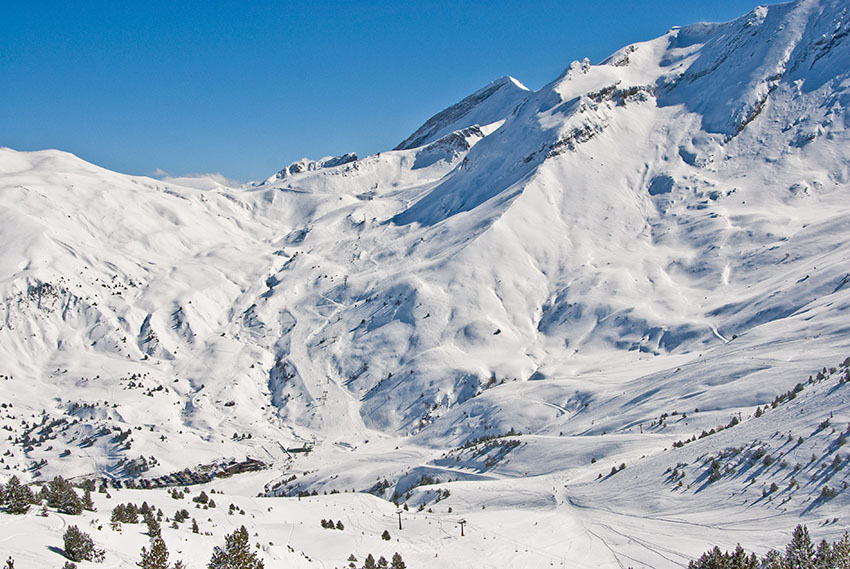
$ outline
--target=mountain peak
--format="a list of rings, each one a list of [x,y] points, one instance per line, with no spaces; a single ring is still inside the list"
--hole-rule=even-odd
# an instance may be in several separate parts
[[[435,141],[452,132],[464,129],[477,124],[483,126],[500,121],[512,113],[515,108],[528,97],[531,91],[516,79],[510,76],[503,76],[433,116],[404,141],[397,146],[394,150],[404,150],[419,147]]]

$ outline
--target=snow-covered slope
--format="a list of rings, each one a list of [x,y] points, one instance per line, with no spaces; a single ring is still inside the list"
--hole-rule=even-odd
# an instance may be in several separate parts
[[[530,94],[529,89],[513,77],[505,76],[480,89],[454,105],[433,116],[408,138],[397,146],[394,150],[404,150],[426,145],[454,132],[476,125],[485,127],[495,125],[510,115]]]
[[[813,518],[849,504],[842,485],[833,501],[818,501],[821,483],[800,484],[779,514],[772,500],[753,500],[750,477],[732,476],[688,494],[657,471],[679,461],[693,478],[706,459],[757,441],[786,454],[787,434],[814,433],[830,412],[837,432],[850,418],[841,364],[850,353],[850,144],[850,39],[846,2],[805,0],[755,10],[734,22],[676,28],[658,39],[625,47],[598,65],[575,61],[555,81],[533,93],[511,78],[498,80],[429,120],[393,152],[299,162],[251,188],[231,188],[220,181],[138,178],[109,172],[64,153],[0,151],[0,375],[6,467],[34,478],[63,474],[154,477],[227,458],[252,457],[276,466],[264,490],[273,495],[356,489],[418,506],[435,502],[435,478],[452,488],[452,508],[542,511],[590,536],[653,567],[682,563],[657,544],[637,553],[615,536],[637,515],[650,531],[671,531],[665,511],[680,516],[687,499],[696,521],[678,553],[698,555],[719,519],[742,520],[738,530],[711,534],[728,545],[752,533],[747,511],[786,516],[789,526],[761,536],[762,546],[778,544],[796,516]],[[825,367],[824,376],[794,402],[756,418],[754,411]],[[674,449],[673,443],[730,422],[736,416],[742,424]],[[808,442],[819,461],[842,453],[816,437]],[[503,519],[475,511],[476,523]],[[607,471],[623,462],[629,470],[612,475]],[[832,477],[847,478],[845,462]],[[617,495],[616,512],[603,502]],[[312,445],[309,455],[290,451]]]

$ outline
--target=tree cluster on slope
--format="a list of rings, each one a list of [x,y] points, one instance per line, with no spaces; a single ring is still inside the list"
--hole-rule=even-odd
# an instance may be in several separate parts
[[[689,562],[688,569],[845,569],[850,567],[850,534],[845,532],[843,538],[830,544],[824,539],[815,547],[805,525],[798,525],[793,531],[792,536],[783,553],[775,550],[770,551],[760,558],[754,553],[747,555],[740,544],[731,552],[722,552],[717,546],[706,552],[699,559]]]
[[[348,558],[348,569],[406,569],[406,564],[400,554],[397,551],[392,557],[391,562],[381,555],[377,561],[370,552],[366,557],[362,566],[357,566],[357,558],[352,553]]]

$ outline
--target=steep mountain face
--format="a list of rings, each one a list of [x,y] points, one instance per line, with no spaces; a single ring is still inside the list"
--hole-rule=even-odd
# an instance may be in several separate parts
[[[391,437],[414,448],[447,449],[481,437],[522,431],[529,447],[558,457],[547,469],[568,469],[572,454],[549,448],[555,439],[633,433],[667,410],[700,408],[702,418],[673,426],[639,448],[645,456],[745,408],[764,404],[811,372],[850,354],[846,316],[850,307],[850,135],[850,16],[845,2],[805,0],[756,10],[734,22],[677,28],[654,40],[628,46],[598,65],[575,61],[552,83],[533,93],[511,78],[499,79],[435,116],[390,153],[295,163],[254,188],[168,182],[111,173],[59,152],[0,152],[0,264],[3,398],[35,419],[72,416],[63,444],[91,443],[60,462],[43,445],[16,451],[14,464],[37,473],[67,467],[80,474],[97,470],[123,476],[127,460],[156,453],[162,473],[221,456],[252,454],[280,461],[280,446],[313,441],[326,452],[315,485],[339,474],[336,452],[365,453],[365,441]],[[131,447],[105,433],[143,425]],[[523,470],[497,472],[493,476],[518,476],[545,466],[528,462]],[[398,471],[432,458],[412,451]],[[614,456],[625,447],[594,440]]]
[[[499,123],[512,113],[530,95],[530,91],[515,78],[507,76],[494,81],[450,107],[433,116],[408,138],[397,146],[394,150],[405,150],[420,147],[438,140],[454,132],[474,126],[485,127]]]

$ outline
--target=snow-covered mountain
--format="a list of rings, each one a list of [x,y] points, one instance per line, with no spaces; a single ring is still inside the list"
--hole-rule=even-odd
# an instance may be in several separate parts
[[[409,137],[395,148],[395,150],[405,150],[427,145],[455,132],[475,126],[488,128],[492,125],[499,125],[525,101],[531,93],[525,86],[513,77],[506,76],[494,81],[450,107],[433,116]]]
[[[652,566],[673,565],[702,550],[708,537],[733,544],[754,527],[751,514],[819,517],[848,505],[846,460],[829,476],[839,496],[822,501],[819,470],[784,501],[757,500],[753,479],[741,474],[682,490],[677,475],[715,457],[747,457],[751,443],[775,456],[804,450],[824,460],[844,456],[823,420],[842,433],[850,418],[845,358],[850,354],[850,114],[850,7],[841,0],[802,0],[755,10],[733,22],[676,28],[659,38],[625,47],[598,65],[574,61],[555,81],[533,93],[512,77],[499,79],[433,117],[391,152],[297,161],[258,185],[236,189],[214,180],[162,180],[116,174],[59,151],[0,151],[0,362],[4,465],[33,479],[57,474],[155,477],[227,458],[254,457],[281,470],[266,479],[269,494],[356,489],[416,505],[434,502],[432,480],[451,481],[453,504],[541,511],[596,528],[599,540]],[[627,516],[637,516],[655,532],[686,504],[698,519],[673,557],[654,547],[616,545]],[[803,381],[805,393],[757,417],[755,411]],[[761,480],[783,481],[792,474],[788,455],[784,471],[760,470]],[[789,523],[759,537],[765,546],[780,542]],[[734,428],[672,447],[735,419]],[[714,519],[738,519],[737,530],[724,533]],[[606,509],[607,496],[616,496],[620,510]],[[289,452],[306,444],[314,450],[307,456]],[[673,481],[663,469],[682,462]],[[807,440],[791,448],[788,431]],[[625,462],[625,473],[607,472]]]

